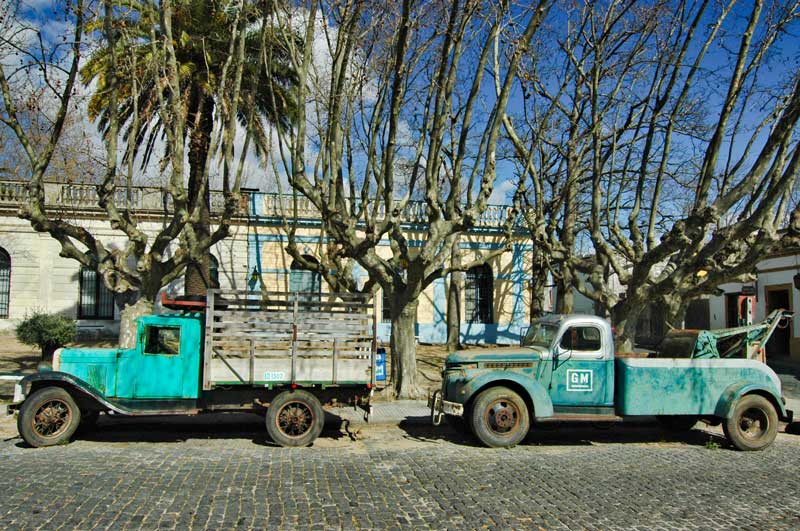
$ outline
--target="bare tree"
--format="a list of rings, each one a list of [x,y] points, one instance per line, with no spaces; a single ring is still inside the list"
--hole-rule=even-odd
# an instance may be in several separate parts
[[[551,5],[549,1],[518,5],[505,1],[494,4],[473,0],[423,2],[405,0],[396,5],[351,0],[311,1],[293,4],[282,16],[285,27],[303,27],[305,48],[293,46],[292,57],[300,81],[300,101],[307,102],[295,130],[278,137],[285,157],[284,172],[293,191],[309,200],[321,214],[323,232],[328,241],[326,253],[313,263],[304,260],[292,242],[286,247],[294,260],[324,276],[333,287],[371,290],[378,284],[391,299],[391,350],[395,392],[403,398],[417,395],[414,329],[419,296],[435,279],[484,263],[507,249],[519,209],[509,208],[502,248],[455,265],[446,264],[457,236],[475,225],[484,212],[496,181],[497,145],[501,138],[501,121],[512,92],[517,65]],[[413,242],[401,220],[416,196],[424,200],[424,211],[416,213],[425,226]],[[338,264],[355,260],[370,276],[365,286],[353,286]],[[325,43],[331,61],[322,70],[314,61],[315,43]],[[377,250],[382,239],[388,240],[392,255],[383,255]],[[322,124],[316,134],[310,134],[307,122]]]
[[[246,26],[250,21],[235,16],[230,29],[229,54],[219,82],[223,125],[215,134],[214,149],[222,152],[224,207],[214,231],[207,235],[198,235],[194,229],[201,211],[202,194],[190,201],[185,187],[184,148],[186,128],[179,90],[181,73],[176,60],[172,30],[172,1],[163,0],[150,6],[158,15],[149,31],[164,36],[144,43],[119,23],[128,5],[105,0],[95,16],[81,0],[66,5],[65,14],[74,25],[69,53],[60,55],[47,52],[45,43],[35,50],[20,49],[29,59],[7,75],[5,66],[0,64],[0,85],[4,103],[2,120],[12,131],[27,155],[30,167],[28,199],[19,216],[29,220],[36,231],[48,233],[61,244],[61,254],[97,271],[124,306],[120,343],[127,346],[135,339],[129,326],[135,316],[150,311],[159,289],[181,274],[189,260],[199,260],[209,247],[228,235],[231,220],[240,210],[239,192],[242,164],[234,161],[233,138],[239,111],[237,95],[244,69],[243,52]],[[104,139],[106,154],[104,171],[96,187],[97,205],[105,214],[112,228],[125,236],[126,244],[121,248],[113,248],[102,241],[82,224],[69,221],[47,207],[44,193],[46,173],[62,135],[87,37],[109,48],[110,58],[105,77],[110,102]],[[124,193],[120,194],[118,186],[125,182],[120,167],[119,131],[122,125],[117,103],[120,96],[118,73],[124,50],[141,45],[151,46],[152,55],[163,58],[163,63],[152,63],[160,83],[173,89],[159,92],[160,114],[169,154],[165,161],[164,212],[162,227],[153,238],[147,235]],[[45,142],[35,142],[17,108],[11,86],[15,76],[32,71],[40,72],[39,82],[48,89],[58,103]],[[207,170],[196,184],[202,190],[208,187]],[[87,20],[99,30],[89,33]],[[7,38],[3,45],[15,45]]]
[[[530,186],[528,220],[535,244],[558,283],[562,311],[570,311],[573,287],[610,313],[621,348],[630,348],[639,312],[651,301],[663,306],[669,322],[680,323],[689,299],[716,291],[721,283],[750,278],[758,261],[779,243],[800,166],[797,126],[800,118],[800,79],[796,65],[782,62],[780,45],[798,28],[799,3],[661,1],[646,5],[627,0],[616,0],[605,4],[565,5],[561,15],[565,23],[545,34],[519,72],[527,103],[523,113],[505,122],[524,180]],[[767,66],[781,72],[770,76]]]

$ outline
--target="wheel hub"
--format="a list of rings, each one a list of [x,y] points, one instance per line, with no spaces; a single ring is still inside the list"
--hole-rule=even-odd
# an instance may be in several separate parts
[[[498,427],[506,429],[512,427],[515,423],[513,412],[507,408],[503,408],[495,413],[495,422]]]
[[[68,418],[70,411],[66,404],[58,400],[51,400],[42,405],[38,410],[34,416],[33,423],[34,430],[40,435],[46,437],[51,437],[57,434],[66,427]]]
[[[310,429],[313,422],[313,414],[306,404],[298,403],[289,403],[280,412],[278,416],[278,426],[282,432],[288,436],[297,437],[304,435]]]
[[[740,421],[740,431],[746,436],[750,438],[760,437],[767,429],[768,425],[768,420],[762,411],[755,409],[750,409],[743,414]]]
[[[518,426],[520,419],[520,413],[516,406],[511,402],[504,399],[500,399],[491,404],[486,413],[486,419],[488,427],[494,432],[500,435],[506,436]]]

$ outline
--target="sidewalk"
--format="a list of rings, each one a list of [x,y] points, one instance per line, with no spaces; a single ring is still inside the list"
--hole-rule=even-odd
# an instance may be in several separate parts
[[[368,425],[398,425],[402,423],[413,424],[431,424],[430,410],[427,406],[426,400],[397,400],[392,402],[380,402],[373,404],[372,414],[369,419]],[[353,426],[367,424],[364,417],[364,410],[351,407],[328,408],[328,412],[350,422]]]

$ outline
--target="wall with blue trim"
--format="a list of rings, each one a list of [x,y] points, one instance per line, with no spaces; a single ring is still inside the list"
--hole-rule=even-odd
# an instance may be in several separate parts
[[[461,342],[465,344],[518,344],[522,333],[527,329],[528,312],[527,285],[530,275],[526,268],[525,262],[532,248],[530,244],[513,244],[511,251],[492,262],[495,284],[495,307],[494,324],[462,323],[460,327]],[[263,202],[254,198],[252,208],[254,216],[248,241],[248,271],[256,270],[260,275],[253,275],[249,284],[250,289],[260,289],[259,276],[269,285],[274,284],[275,277],[285,277],[289,274],[288,265],[278,259],[278,255],[285,255],[283,248],[288,242],[288,237],[276,221],[264,216]],[[441,278],[434,281],[421,297],[416,334],[420,343],[441,344],[447,341],[447,286],[450,279]],[[460,244],[466,255],[475,255],[500,248],[504,243],[495,231],[481,231],[475,234],[470,233]],[[329,240],[313,234],[317,227],[308,225],[295,236],[295,242],[313,247],[324,246]],[[424,232],[415,232],[415,228],[410,228],[409,247],[421,247],[424,243]],[[391,325],[387,323],[378,323],[378,336],[382,342],[390,341]],[[359,265],[353,267],[353,275],[361,286],[368,278],[366,271]],[[389,240],[383,240],[378,244],[388,252]]]

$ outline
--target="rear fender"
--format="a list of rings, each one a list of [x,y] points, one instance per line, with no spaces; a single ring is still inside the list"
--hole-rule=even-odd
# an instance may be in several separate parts
[[[489,387],[504,386],[520,392],[533,408],[533,413],[536,418],[552,417],[554,413],[551,399],[545,388],[537,381],[518,373],[506,371],[492,371],[483,374],[469,381],[463,388],[464,396],[463,400],[465,404],[474,398],[481,391]]]
[[[715,416],[722,418],[729,418],[733,415],[733,411],[740,398],[749,394],[756,394],[761,395],[768,399],[775,407],[779,417],[782,421],[790,418],[790,417],[778,393],[770,387],[760,384],[739,382],[728,387],[720,398],[715,410]]]
[[[70,374],[58,371],[42,371],[27,376],[19,382],[21,388],[23,399],[25,399],[34,391],[40,388],[52,386],[64,388],[79,402],[84,402],[95,403],[103,409],[107,409],[122,413],[122,411],[110,402],[103,394],[86,382]]]

